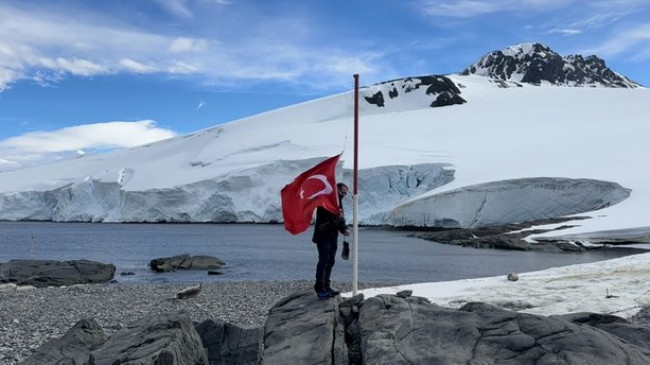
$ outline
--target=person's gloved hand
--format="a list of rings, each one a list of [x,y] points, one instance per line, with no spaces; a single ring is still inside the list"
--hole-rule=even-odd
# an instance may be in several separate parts
[[[345,241],[343,243],[343,247],[341,255],[341,258],[344,260],[348,260],[349,258],[350,250],[349,246],[349,242]]]

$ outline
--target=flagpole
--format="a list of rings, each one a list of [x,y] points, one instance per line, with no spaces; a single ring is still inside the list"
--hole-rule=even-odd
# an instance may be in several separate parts
[[[353,191],[353,284],[353,296],[356,296],[358,291],[358,246],[359,242],[358,237],[358,134],[359,104],[359,75],[354,73],[354,155]]]

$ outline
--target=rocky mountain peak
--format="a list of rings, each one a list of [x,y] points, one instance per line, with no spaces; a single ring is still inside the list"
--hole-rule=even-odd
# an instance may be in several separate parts
[[[562,86],[598,86],[624,88],[635,88],[641,85],[613,71],[606,66],[605,61],[594,55],[584,57],[580,55],[571,55],[563,57],[545,45],[538,43],[524,43],[511,46],[501,51],[492,51],[461,72],[462,75],[476,74],[501,80],[528,83],[538,85],[545,83]]]

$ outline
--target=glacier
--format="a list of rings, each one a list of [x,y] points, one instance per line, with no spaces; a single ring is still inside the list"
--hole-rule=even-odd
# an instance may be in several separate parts
[[[28,191],[0,194],[0,216],[4,220],[24,220],[73,222],[215,222],[224,223],[243,222],[266,223],[283,221],[278,192],[287,183],[286,178],[297,171],[305,170],[318,163],[318,159],[293,161],[275,161],[266,165],[180,186],[139,191],[125,191],[119,182],[105,182],[100,180],[88,179],[47,191]],[[411,166],[384,166],[362,170],[359,177],[360,189],[368,192],[360,206],[360,220],[366,224],[384,224],[391,211],[387,209],[409,198],[443,185],[453,179],[453,170],[448,170],[444,164],[424,164]],[[341,181],[352,181],[352,170],[342,169]],[[344,205],[350,213],[352,209],[349,201]]]

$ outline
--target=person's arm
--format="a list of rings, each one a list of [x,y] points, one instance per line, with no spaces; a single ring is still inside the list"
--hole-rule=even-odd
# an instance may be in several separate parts
[[[342,215],[341,215],[337,217],[337,228],[339,232],[345,236],[349,236],[350,235],[350,231],[346,223],[345,217]]]

